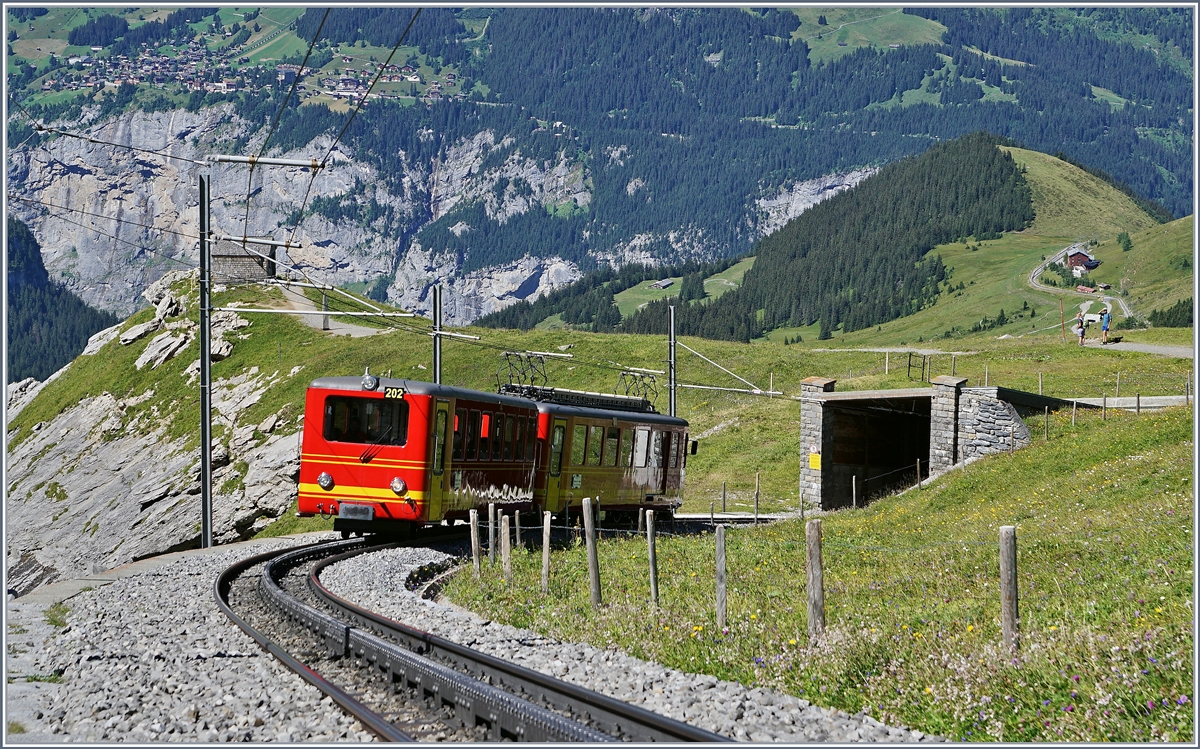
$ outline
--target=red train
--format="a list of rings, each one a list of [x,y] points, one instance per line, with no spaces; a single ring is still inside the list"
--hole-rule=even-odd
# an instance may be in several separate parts
[[[630,513],[640,508],[672,512],[681,504],[682,487],[688,445],[688,422],[658,413],[643,399],[549,388],[509,386],[497,394],[418,381],[379,378],[371,376],[321,378],[311,383],[306,396],[299,488],[299,515],[336,516],[334,528],[343,532],[396,532],[422,524],[467,517],[469,510],[494,503],[507,510],[547,510],[557,514],[579,512],[583,498],[590,497],[607,513]]]

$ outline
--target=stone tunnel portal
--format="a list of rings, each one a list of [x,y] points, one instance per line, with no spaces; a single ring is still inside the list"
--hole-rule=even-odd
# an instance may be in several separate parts
[[[929,472],[931,399],[927,391],[922,397],[893,397],[828,403],[833,429],[832,453],[822,505],[829,509],[867,504],[870,499],[916,483],[919,460],[922,478]]]

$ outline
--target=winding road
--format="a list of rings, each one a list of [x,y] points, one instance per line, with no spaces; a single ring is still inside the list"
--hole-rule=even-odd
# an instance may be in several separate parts
[[[1059,252],[1048,258],[1032,270],[1028,279],[1030,286],[1039,291],[1063,295],[1073,295],[1088,300],[1078,306],[1086,314],[1090,308],[1092,303],[1097,301],[1097,296],[1076,291],[1072,289],[1067,289],[1045,285],[1038,280],[1040,276],[1050,265],[1063,259],[1068,252],[1075,248],[1083,248],[1082,244],[1076,243],[1064,248]],[[1121,297],[1102,295],[1098,298],[1111,309],[1119,305],[1123,315],[1128,318],[1133,316],[1133,311]]]

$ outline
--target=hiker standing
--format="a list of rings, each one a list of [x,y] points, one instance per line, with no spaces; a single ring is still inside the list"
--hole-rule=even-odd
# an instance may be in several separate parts
[[[1078,338],[1078,343],[1081,347],[1084,345],[1085,331],[1085,322],[1083,313],[1081,310],[1077,315],[1075,322],[1075,331]]]
[[[1108,343],[1108,335],[1111,319],[1111,314],[1108,308],[1101,309],[1102,335],[1102,345]]]

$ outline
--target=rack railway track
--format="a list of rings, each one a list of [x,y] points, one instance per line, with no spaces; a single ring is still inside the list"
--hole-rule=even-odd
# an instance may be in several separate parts
[[[331,594],[320,582],[321,571],[352,556],[398,545],[368,546],[360,539],[307,546],[250,557],[224,571],[216,580],[214,593],[222,610],[265,649],[319,689],[381,739],[389,741],[448,740],[586,741],[687,741],[724,742],[730,739],[614,699],[396,622]],[[280,626],[280,617],[291,623],[291,630],[282,635],[262,631]],[[307,644],[297,644],[296,629],[308,633]],[[402,545],[419,545],[434,540],[428,537]]]

